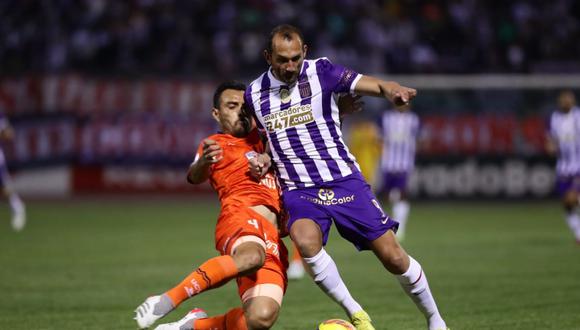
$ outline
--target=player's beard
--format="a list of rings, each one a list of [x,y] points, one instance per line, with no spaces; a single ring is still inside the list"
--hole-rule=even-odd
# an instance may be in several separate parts
[[[231,130],[231,135],[235,136],[236,137],[244,137],[248,135],[250,131],[251,125],[251,124],[246,118],[248,117],[240,117],[240,118],[234,125]]]
[[[244,136],[248,134],[249,134],[250,131],[252,127],[252,121],[250,117],[246,115],[242,115],[244,116],[241,116],[240,121],[244,134]]]
[[[299,72],[293,72],[291,73],[287,73],[281,74],[282,81],[287,84],[290,85],[294,84],[297,81]]]

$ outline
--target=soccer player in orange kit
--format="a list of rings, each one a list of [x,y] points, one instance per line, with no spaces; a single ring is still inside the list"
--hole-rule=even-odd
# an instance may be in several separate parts
[[[177,307],[181,302],[207,290],[218,287],[233,279],[237,279],[238,289],[243,307],[236,307],[222,315],[210,317],[201,309],[194,309],[179,321],[158,325],[157,330],[210,329],[214,330],[229,329],[270,329],[277,318],[287,284],[286,271],[288,265],[286,248],[278,232],[278,224],[281,214],[281,202],[276,177],[271,172],[258,181],[249,175],[248,160],[264,152],[264,146],[252,119],[243,113],[243,96],[246,86],[235,82],[227,82],[218,86],[214,95],[213,118],[218,122],[221,132],[204,139],[199,147],[194,161],[189,168],[187,178],[190,183],[197,184],[209,180],[218,195],[222,206],[215,232],[215,246],[221,255],[207,260],[175,287],[162,294],[149,297],[136,310],[136,320],[140,328],[147,328]]]

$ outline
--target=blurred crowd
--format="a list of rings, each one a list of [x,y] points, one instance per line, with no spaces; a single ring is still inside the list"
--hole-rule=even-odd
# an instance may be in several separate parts
[[[367,0],[226,0],[222,1],[198,0],[0,0],[0,74],[71,72],[112,75],[167,75],[199,78],[250,77],[264,69],[262,51],[267,34],[272,27],[282,22],[292,23],[302,28],[310,48],[309,57],[327,56],[334,61],[368,73],[419,73],[580,72],[580,1],[570,0],[539,1],[535,0],[504,1],[500,0]]]

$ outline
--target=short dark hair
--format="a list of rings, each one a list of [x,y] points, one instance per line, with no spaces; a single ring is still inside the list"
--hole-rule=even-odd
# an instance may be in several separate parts
[[[273,39],[276,35],[280,34],[284,39],[289,40],[293,40],[293,34],[297,34],[304,46],[304,37],[300,29],[292,25],[288,24],[283,24],[277,26],[273,28],[270,34],[268,41],[266,45],[266,50],[270,53],[272,53],[273,47]]]
[[[216,89],[214,93],[213,100],[213,105],[215,108],[219,108],[220,104],[220,100],[221,96],[224,91],[229,89],[245,91],[246,89],[246,85],[240,82],[236,81],[228,81],[221,83]]]

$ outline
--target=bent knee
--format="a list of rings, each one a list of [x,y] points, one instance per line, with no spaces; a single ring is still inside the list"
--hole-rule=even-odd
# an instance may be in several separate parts
[[[397,253],[392,256],[390,260],[391,267],[398,273],[403,273],[406,271],[406,267],[405,267],[408,262],[408,258],[406,254],[404,252],[402,253]]]
[[[245,264],[246,263],[248,268],[259,268],[263,266],[265,261],[265,253],[262,251],[255,251],[257,252],[250,253],[244,256],[245,260]]]
[[[243,273],[253,272],[257,270],[263,266],[265,261],[265,252],[263,248],[259,245],[254,243],[244,243],[247,245],[237,249],[232,257],[233,257],[237,267],[240,273],[245,274]]]
[[[394,274],[401,274],[405,272],[408,268],[409,258],[406,252],[399,246],[387,250],[388,251],[381,260],[385,268],[390,272]]]
[[[252,309],[246,312],[246,320],[249,330],[257,330],[268,329],[272,328],[278,316],[278,308],[270,306],[260,306],[260,307]]]
[[[315,255],[319,252],[322,246],[322,233],[319,226],[313,220],[300,219],[295,222],[290,229],[290,234],[293,241],[296,245],[300,251],[301,255],[305,257],[311,257]]]

